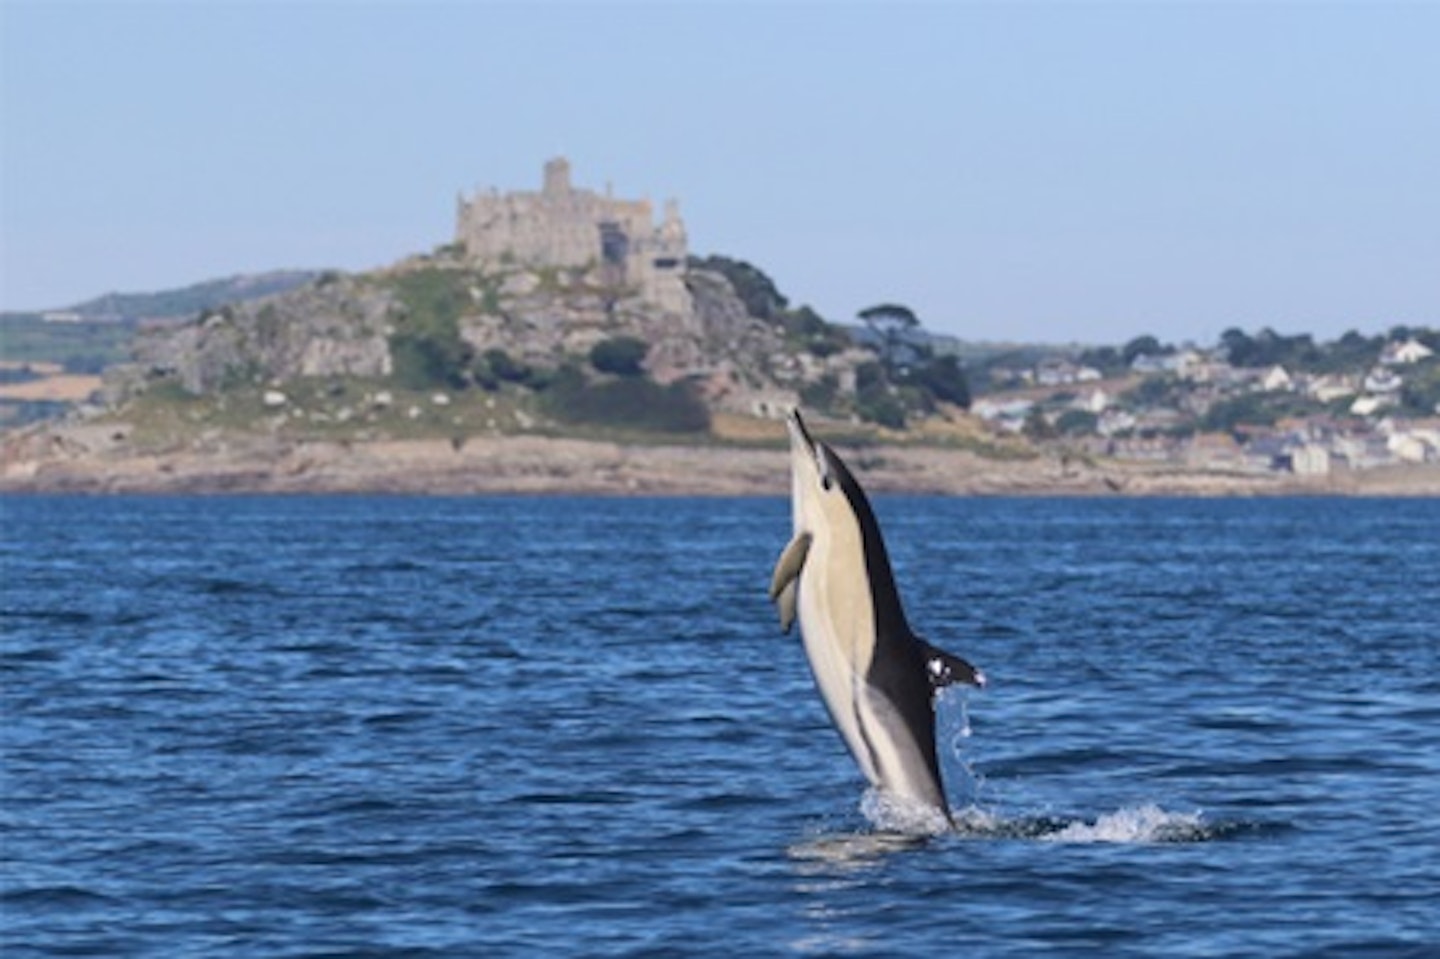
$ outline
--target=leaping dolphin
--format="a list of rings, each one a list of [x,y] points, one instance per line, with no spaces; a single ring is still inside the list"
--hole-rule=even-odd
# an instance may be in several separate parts
[[[797,616],[812,673],[833,721],[868,781],[883,793],[930,806],[950,817],[936,753],[934,700],[938,690],[954,682],[983,686],[986,677],[967,661],[931,646],[912,632],[906,620],[878,523],[863,490],[833,449],[811,437],[798,411],[792,411],[787,420],[791,447],[793,536],[776,563],[769,594],[778,607],[782,630],[788,633]]]

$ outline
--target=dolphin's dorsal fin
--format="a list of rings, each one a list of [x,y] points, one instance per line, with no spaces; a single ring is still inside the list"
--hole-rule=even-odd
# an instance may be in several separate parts
[[[775,566],[769,591],[769,599],[776,602],[780,617],[782,632],[788,632],[795,618],[797,604],[798,580],[812,541],[811,535],[803,532],[796,535],[783,550]]]
[[[955,683],[983,686],[987,683],[983,673],[965,660],[928,643],[920,639],[920,643],[924,655],[925,671],[933,690],[938,690]]]

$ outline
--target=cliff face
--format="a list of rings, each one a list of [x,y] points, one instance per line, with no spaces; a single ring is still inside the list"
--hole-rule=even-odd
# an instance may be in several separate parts
[[[385,376],[392,370],[388,340],[396,299],[385,289],[332,274],[292,292],[212,310],[179,327],[148,332],[136,340],[136,364],[146,377],[173,376],[190,394],[208,394],[251,380],[283,383],[300,377]]]

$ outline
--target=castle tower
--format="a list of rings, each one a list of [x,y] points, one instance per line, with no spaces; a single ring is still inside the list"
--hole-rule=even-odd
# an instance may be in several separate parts
[[[568,160],[563,157],[556,157],[546,162],[544,169],[543,194],[549,197],[563,196],[571,192],[570,167]]]
[[[664,216],[659,232],[660,247],[664,255],[685,259],[687,247],[687,236],[683,221],[680,216],[678,200],[672,198],[665,201],[664,208]]]

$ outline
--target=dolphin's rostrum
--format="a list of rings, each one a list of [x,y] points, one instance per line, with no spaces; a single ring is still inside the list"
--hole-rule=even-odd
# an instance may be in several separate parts
[[[911,632],[902,607],[879,526],[863,489],[832,449],[812,438],[797,410],[788,419],[792,466],[793,536],[776,563],[770,591],[786,633],[798,617],[807,658],[830,716],[869,782],[884,794],[932,807],[949,816],[936,753],[934,699],[938,689],[955,682],[984,686],[984,675],[962,659],[932,646]]]

